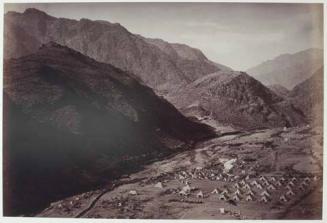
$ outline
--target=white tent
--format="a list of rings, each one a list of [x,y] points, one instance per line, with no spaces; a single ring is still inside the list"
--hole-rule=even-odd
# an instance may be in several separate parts
[[[129,193],[131,195],[137,195],[137,191],[135,190],[130,190]]]
[[[283,196],[280,196],[279,200],[282,202],[286,202],[284,203],[288,202],[288,200],[285,195],[282,195]]]
[[[225,209],[223,208],[219,208],[219,210],[221,214],[225,214]]]
[[[264,196],[262,198],[261,196],[260,202],[268,203],[267,202],[269,201],[268,197]]]
[[[248,194],[246,198],[246,201],[253,201],[254,199],[253,195],[249,194]]]
[[[203,198],[204,196],[202,191],[199,191],[196,196],[198,197],[196,198]]]
[[[240,201],[240,197],[239,194],[235,194],[232,199],[235,201]]]
[[[225,194],[221,194],[219,197],[219,200],[225,200],[226,202],[227,198],[225,195]]]
[[[270,184],[267,188],[269,190],[276,190],[276,187],[274,185]]]
[[[271,196],[270,193],[266,190],[264,190],[261,194],[261,196],[265,196],[270,197]]]
[[[286,192],[286,195],[289,196],[294,196],[296,194],[292,191],[294,190],[290,190]]]
[[[161,189],[163,189],[163,186],[161,182],[159,182],[155,184],[154,187]]]

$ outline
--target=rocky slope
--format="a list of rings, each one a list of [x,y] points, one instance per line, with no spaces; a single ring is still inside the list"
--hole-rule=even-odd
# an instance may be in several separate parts
[[[279,84],[289,89],[290,90],[298,84],[310,77],[311,74],[313,73],[323,65],[323,50],[319,49],[306,49],[308,50],[301,51],[294,54],[284,54],[256,66],[247,70],[247,73],[251,75],[264,84],[267,85]]]
[[[323,124],[323,94],[324,90],[323,89],[324,75],[323,67],[319,68],[311,77],[294,87],[290,93],[290,99],[313,123],[321,125]]]
[[[186,148],[195,142],[214,135],[210,127],[191,121],[178,112],[172,105],[162,98],[157,97],[150,88],[140,83],[138,79],[133,75],[107,64],[100,63],[69,48],[50,42],[39,49],[36,53],[16,59],[6,60],[4,66],[4,108],[5,118],[4,155],[6,162],[5,168],[8,174],[5,180],[7,201],[5,209],[5,215],[17,214],[32,211],[43,206],[48,202],[105,182],[121,174],[121,170],[136,170],[139,162],[170,153],[175,148]]]
[[[284,97],[282,98],[287,98],[289,94],[290,91],[286,88],[278,84],[274,84],[276,85],[268,85],[267,87],[272,91],[279,96]]]
[[[86,19],[74,20],[52,17],[43,12],[36,9],[27,9],[24,13],[8,12],[5,16],[4,36],[5,48],[4,54],[5,58],[17,57],[29,54],[34,52],[38,49],[40,45],[49,41],[54,41],[60,44],[65,45],[99,61],[111,64],[123,70],[131,72],[135,74],[139,77],[149,86],[164,93],[181,85],[192,81],[206,74],[228,68],[212,62],[207,59],[200,51],[181,44],[171,44],[161,40],[148,39],[131,33],[119,24],[105,21],[93,21]]]
[[[253,128],[258,128],[280,126],[293,126],[304,123],[306,120],[302,113],[297,111],[292,104],[281,97],[277,95],[259,82],[245,73],[232,71],[228,72],[224,71],[211,74],[197,80],[169,96],[169,100],[173,102],[186,115],[199,117],[205,115],[209,115],[219,122],[226,125],[231,124],[237,127],[250,129]]]

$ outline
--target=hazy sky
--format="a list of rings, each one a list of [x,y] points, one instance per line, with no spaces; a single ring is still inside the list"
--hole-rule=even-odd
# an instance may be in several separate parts
[[[183,43],[202,50],[207,57],[214,61],[231,67],[237,70],[245,70],[264,61],[284,53],[292,53],[313,47],[323,48],[323,4],[292,4],[220,3],[90,3],[54,3],[50,4],[5,4],[5,12],[12,10],[22,12],[27,8],[32,7],[42,10],[53,16],[76,19],[87,18],[94,20],[107,20],[111,22],[118,22],[130,31],[147,37],[160,38],[170,42]]]

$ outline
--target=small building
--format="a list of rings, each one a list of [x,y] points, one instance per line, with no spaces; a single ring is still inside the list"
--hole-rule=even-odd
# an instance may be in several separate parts
[[[273,176],[269,179],[273,182],[276,182],[277,181],[275,177]]]
[[[288,186],[287,184],[286,189],[291,190],[292,190],[292,188],[289,184]]]
[[[242,195],[242,191],[239,189],[238,189],[233,193],[236,195]]]
[[[246,183],[244,179],[239,182],[243,185],[247,184]]]
[[[219,190],[216,188],[210,193],[213,194],[219,194]]]
[[[284,182],[286,180],[284,179],[286,178],[282,177],[281,176],[280,181]]]
[[[295,177],[294,177],[290,180],[293,182],[297,182],[297,178]]]

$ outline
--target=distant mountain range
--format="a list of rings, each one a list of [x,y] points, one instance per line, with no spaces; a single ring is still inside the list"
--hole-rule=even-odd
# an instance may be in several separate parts
[[[323,65],[323,50],[319,49],[306,49],[308,50],[301,51],[294,54],[284,54],[256,66],[247,70],[247,73],[251,75],[255,78],[261,82],[266,85],[274,85],[278,84],[290,90],[300,83],[307,79],[316,71]]]
[[[105,21],[92,21],[87,19],[75,20],[52,17],[41,11],[31,8],[22,13],[10,12],[6,13],[5,18],[4,39],[6,47],[4,53],[4,58],[18,57],[30,54],[34,52],[43,44],[52,41],[65,45],[97,60],[97,61],[111,64],[120,69],[133,73],[143,80],[144,83],[158,91],[165,92],[183,84],[189,83],[206,74],[218,71],[222,69],[229,69],[224,66],[211,62],[205,57],[201,51],[181,44],[171,44],[162,40],[150,39],[137,35],[131,33],[118,23],[112,23]]]
[[[51,200],[58,199],[63,196],[102,183],[117,176],[123,170],[127,171],[131,168],[138,168],[135,163],[172,152],[176,149],[189,146],[198,141],[215,135],[214,131],[208,126],[189,120],[164,99],[159,97],[148,87],[140,83],[136,77],[108,64],[100,63],[69,48],[50,41],[34,53],[20,58],[6,60],[4,66],[4,106],[6,134],[4,138],[4,154],[7,163],[3,166],[12,174],[3,180],[8,186],[5,191],[12,206],[6,208],[6,213],[11,212],[18,213],[44,205]],[[34,204],[30,205],[31,199]]]
[[[203,93],[210,89],[210,106],[206,106],[206,110],[211,114],[215,114],[215,118],[228,123],[238,124],[240,126],[276,126],[295,125],[301,122],[302,118],[298,118],[296,111],[293,111],[291,106],[286,119],[283,112],[276,112],[272,105],[276,106],[277,100],[284,100],[254,79],[244,73],[235,76],[230,83],[220,83],[220,80],[232,73],[238,73],[225,66],[213,62],[207,59],[201,51],[182,44],[174,44],[158,39],[152,39],[133,34],[120,25],[104,21],[92,21],[87,19],[75,20],[56,18],[36,9],[27,9],[24,13],[8,12],[5,16],[5,43],[6,47],[4,52],[5,58],[13,58],[32,53],[36,51],[40,45],[49,41],[53,41],[76,50],[101,62],[108,63],[123,70],[134,74],[147,85],[153,88],[159,95],[163,95],[182,111],[195,102],[202,101],[201,107],[206,97]],[[264,108],[265,114],[262,118],[257,118],[257,114],[261,114],[262,105],[269,106]],[[202,81],[201,87],[191,87]],[[246,88],[253,88],[261,86],[253,91]],[[237,104],[240,99],[244,105]],[[225,86],[226,90],[222,91],[221,86]],[[267,100],[267,94],[273,100]],[[188,93],[194,97],[187,97]],[[214,79],[210,78],[214,74]],[[213,83],[208,83],[209,79]],[[190,104],[185,103],[190,101]]]

